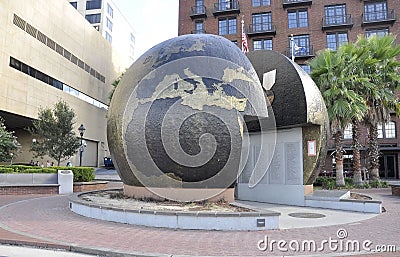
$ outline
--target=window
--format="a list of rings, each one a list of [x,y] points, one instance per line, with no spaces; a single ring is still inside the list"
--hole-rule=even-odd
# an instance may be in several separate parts
[[[396,138],[396,123],[392,121],[391,121],[382,126],[383,125],[378,125],[378,138]]]
[[[108,29],[112,32],[113,27],[113,23],[110,21],[108,17],[106,19],[106,25]]]
[[[299,64],[300,67],[308,74],[312,73],[311,72],[310,65],[304,64]]]
[[[295,44],[294,51],[294,56],[303,56],[308,55],[311,53],[310,49],[310,39],[309,35],[302,35],[298,36],[293,36],[294,46]],[[290,54],[292,54],[291,39],[291,37],[289,37],[289,44]]]
[[[325,23],[328,25],[345,24],[346,22],[346,5],[344,4],[339,5],[325,6]]]
[[[350,124],[346,126],[344,130],[344,139],[352,139],[353,132],[352,131],[353,127],[352,124]]]
[[[195,23],[195,29],[194,34],[202,34],[206,32],[204,32],[203,21],[198,21],[196,22]]]
[[[259,14],[253,14],[252,17],[252,28],[253,32],[270,31],[272,28],[272,22],[271,13],[261,13]]]
[[[99,9],[101,9],[102,1],[103,0],[90,0],[92,1],[87,1],[86,4],[86,10]]]
[[[132,32],[131,34],[130,32],[130,40],[132,44],[135,44],[135,37]]]
[[[107,12],[109,16],[113,18],[113,8],[109,5],[111,4],[107,3]]]
[[[218,1],[219,5],[219,10],[221,11],[235,9],[237,8],[237,0],[220,0]]]
[[[70,2],[71,5],[76,9],[77,9],[77,2]]]
[[[367,38],[371,36],[376,35],[379,37],[381,37],[389,34],[389,28],[384,28],[380,29],[376,29],[368,30],[366,32],[366,36]]]
[[[219,35],[236,34],[237,32],[237,25],[236,18],[227,18],[223,19],[220,19],[219,22]]]
[[[383,20],[387,19],[387,5],[386,1],[381,1],[383,2],[365,2],[364,9],[364,21],[372,22],[375,21]]]
[[[265,6],[270,5],[270,0],[252,0],[252,6],[254,7]]]
[[[85,16],[86,20],[87,20],[92,24],[96,23],[100,23],[101,19],[101,14],[89,14],[91,15],[87,15]]]
[[[256,39],[254,40],[253,41],[253,47],[254,51],[259,50],[272,50],[272,39]]]
[[[108,42],[112,43],[112,37],[106,30],[105,34],[105,38]]]
[[[293,11],[289,11],[288,14],[288,18],[289,28],[293,28],[308,27],[308,14],[307,10],[295,10]]]
[[[339,46],[340,46],[348,42],[348,37],[347,32],[339,32],[337,33],[330,33],[326,35],[327,43],[327,48],[331,49],[332,50],[337,50]]]

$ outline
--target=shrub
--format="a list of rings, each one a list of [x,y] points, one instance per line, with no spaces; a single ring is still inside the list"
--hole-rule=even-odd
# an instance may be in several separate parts
[[[57,171],[57,170],[49,168],[44,168],[38,167],[40,168],[36,168],[26,169],[19,173],[56,173]]]
[[[0,167],[0,173],[13,173],[14,171],[14,169],[12,168],[4,167]]]
[[[388,186],[387,182],[386,181],[378,180],[373,180],[369,182],[369,185],[373,188],[387,188]]]
[[[8,165],[6,166],[0,166],[0,173],[14,173],[12,172],[21,173],[57,173],[59,169],[60,170],[70,170],[73,172],[74,176],[74,182],[87,182],[91,181],[95,178],[94,169],[93,167],[74,167],[56,166],[48,167],[44,168],[36,166],[14,165]]]
[[[8,166],[3,166],[7,168],[12,168],[13,170],[13,172],[20,173],[26,173],[25,170],[38,169],[43,169],[39,166],[22,165],[6,165]],[[41,173],[39,172],[38,172],[36,173]]]
[[[76,167],[58,166],[49,167],[49,168],[59,170],[70,170],[73,172],[74,176],[74,182],[87,182],[91,181],[95,178],[94,169],[93,167]]]

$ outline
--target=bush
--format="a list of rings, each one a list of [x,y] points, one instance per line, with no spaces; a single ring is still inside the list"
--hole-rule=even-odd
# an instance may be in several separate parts
[[[36,168],[26,169],[22,171],[24,172],[18,172],[21,173],[57,173],[57,170],[49,168],[44,168],[38,167],[40,168]]]
[[[387,182],[386,181],[378,180],[373,180],[369,182],[369,185],[373,188],[387,188],[388,186]]]
[[[56,166],[48,167],[44,168],[37,166],[13,165],[8,165],[6,166],[0,166],[0,173],[14,173],[12,172],[19,173],[57,173],[59,169],[60,170],[70,170],[73,172],[74,176],[74,182],[87,182],[91,181],[95,178],[94,169],[93,167],[76,167]]]
[[[87,182],[91,181],[95,178],[94,169],[93,167],[77,167],[57,166],[52,166],[54,167],[49,167],[49,168],[57,170],[70,170],[73,172],[74,176],[74,182]]]
[[[13,172],[20,173],[26,173],[25,170],[38,169],[43,169],[39,166],[22,165],[6,165],[8,166],[3,166],[7,168],[12,168],[13,170]],[[40,173],[39,171],[38,173]]]
[[[12,168],[4,167],[0,167],[0,173],[13,173],[14,171],[14,169]]]

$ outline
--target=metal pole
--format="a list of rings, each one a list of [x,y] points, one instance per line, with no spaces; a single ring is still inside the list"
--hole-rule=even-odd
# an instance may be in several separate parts
[[[83,136],[81,132],[81,139],[80,154],[80,162],[79,166],[82,166],[82,161],[83,147]]]

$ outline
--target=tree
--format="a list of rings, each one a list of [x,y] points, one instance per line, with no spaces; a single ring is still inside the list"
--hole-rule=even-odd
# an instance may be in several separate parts
[[[354,73],[355,69],[353,65],[354,57],[352,54],[355,49],[348,47],[341,47],[336,51],[327,49],[319,53],[310,63],[312,71],[311,76],[319,88],[325,101],[330,121],[330,126],[335,143],[336,177],[336,186],[344,186],[345,184],[343,173],[343,132],[345,127],[353,120],[361,120],[366,109],[366,104],[364,99],[355,92],[355,84],[357,80],[357,74]]]
[[[112,83],[113,88],[111,92],[110,91],[109,100],[111,103],[111,100],[115,91],[115,90],[117,87],[120,81],[125,73],[124,71],[120,76],[118,76],[116,80]]]
[[[4,121],[0,116],[0,162],[6,162],[11,160],[17,147],[16,137],[14,136],[14,132],[10,132],[6,130],[6,126],[4,125]]]
[[[40,109],[38,115],[38,119],[33,122],[33,128],[31,131],[35,139],[31,146],[31,151],[35,152],[35,157],[47,155],[57,161],[58,166],[62,160],[68,159],[76,153],[80,145],[80,138],[76,136],[75,132],[73,130],[75,113],[64,101],[60,101],[55,104],[53,111],[49,108]]]
[[[363,75],[369,79],[364,84],[366,89],[363,96],[366,100],[368,106],[368,110],[364,118],[369,127],[369,148],[370,180],[379,180],[379,155],[378,132],[378,125],[386,123],[390,120],[391,113],[395,113],[398,117],[400,114],[400,103],[398,98],[395,93],[399,89],[400,83],[400,77],[399,73],[400,63],[397,59],[400,54],[400,46],[395,43],[396,38],[391,35],[381,37],[375,36],[369,38],[361,37],[357,40],[356,45],[370,56],[365,62],[362,69]]]

